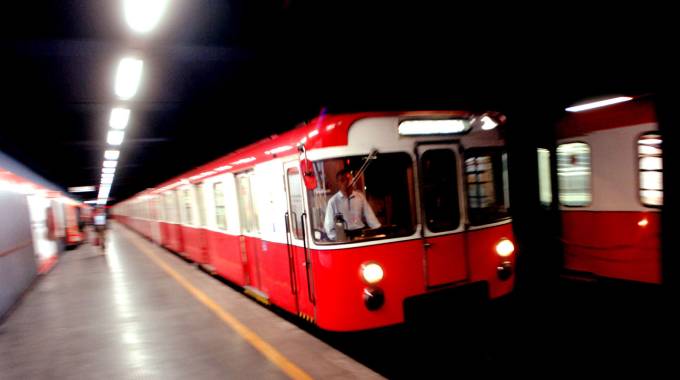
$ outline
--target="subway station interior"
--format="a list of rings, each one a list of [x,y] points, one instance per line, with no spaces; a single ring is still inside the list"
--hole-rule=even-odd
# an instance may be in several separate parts
[[[232,379],[360,379],[465,378],[488,375],[661,376],[674,368],[679,330],[680,269],[671,217],[677,207],[672,169],[678,152],[679,104],[674,12],[648,5],[600,4],[502,4],[211,0],[62,0],[8,3],[0,34],[3,100],[0,130],[0,379]]]

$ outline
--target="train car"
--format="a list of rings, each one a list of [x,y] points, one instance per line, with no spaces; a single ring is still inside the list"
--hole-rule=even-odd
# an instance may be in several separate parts
[[[265,303],[272,303],[327,330],[344,331],[362,330],[403,323],[407,314],[429,299],[455,302],[455,298],[441,296],[455,293],[472,295],[488,301],[508,294],[513,288],[516,255],[509,204],[507,158],[502,133],[504,116],[496,113],[477,114],[455,111],[397,112],[323,115],[289,132],[260,141],[143,192],[113,207],[117,219],[144,235],[198,263],[207,263],[221,276],[244,288],[246,293]]]
[[[662,136],[659,130],[653,102],[648,97],[614,99],[622,102],[609,105],[607,101],[597,108],[586,106],[570,108],[556,127],[557,146],[555,150],[539,149],[539,166],[542,202],[549,204],[551,200],[550,183],[550,153],[556,154],[557,197],[562,226],[561,237],[564,250],[564,266],[570,274],[587,278],[621,280],[627,282],[661,284],[661,210],[663,206],[663,173]]]

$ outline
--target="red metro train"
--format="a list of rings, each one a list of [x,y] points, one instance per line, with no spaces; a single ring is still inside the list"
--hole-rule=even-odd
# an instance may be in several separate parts
[[[562,224],[562,243],[564,250],[564,265],[569,273],[580,276],[656,284],[661,284],[661,209],[663,205],[663,193],[662,136],[659,130],[654,104],[650,98],[619,97],[613,100],[621,103],[585,110],[575,106],[557,125],[556,167],[558,198]],[[549,150],[539,148],[539,183],[542,204],[551,204]]]
[[[112,212],[118,220],[157,243],[198,263],[209,266],[219,275],[244,288],[246,293],[262,302],[274,304],[327,330],[348,331],[374,328],[405,322],[405,310],[412,300],[427,299],[452,289],[493,299],[510,293],[514,283],[515,250],[509,204],[507,158],[501,131],[504,118],[501,114],[433,111],[323,115],[291,131],[251,145],[191,171],[115,205]]]

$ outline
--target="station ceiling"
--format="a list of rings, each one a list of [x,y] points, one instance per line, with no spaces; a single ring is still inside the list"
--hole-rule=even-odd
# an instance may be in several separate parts
[[[462,108],[556,112],[583,98],[614,93],[652,93],[675,77],[673,12],[621,4],[595,6],[589,3],[510,5],[449,3],[446,7],[428,8],[417,2],[406,4],[343,1],[320,6],[321,1],[172,0],[158,27],[149,37],[138,37],[128,30],[118,1],[63,0],[7,3],[1,28],[3,109],[0,149],[63,188],[98,184],[110,110],[119,103],[112,88],[117,61],[130,52],[144,57],[145,65],[141,88],[129,105],[132,113],[111,194],[113,203],[240,147],[291,128],[321,112],[339,112],[400,109],[451,109]],[[89,200],[97,195],[84,193],[74,196]]]

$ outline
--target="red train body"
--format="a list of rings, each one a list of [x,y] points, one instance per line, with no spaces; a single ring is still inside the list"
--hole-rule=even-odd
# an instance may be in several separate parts
[[[661,282],[661,231],[660,212],[663,202],[661,135],[658,126],[653,103],[646,98],[605,107],[566,115],[557,127],[557,139],[556,160],[565,268],[571,271],[613,279],[657,284]]]
[[[485,298],[495,298],[508,294],[513,289],[515,256],[508,193],[507,161],[500,129],[489,115],[439,111],[435,112],[375,113],[321,116],[289,132],[259,142],[193,170],[112,207],[118,220],[163,246],[199,263],[210,265],[221,276],[245,288],[247,294],[301,316],[327,330],[348,331],[375,328],[404,322],[404,302],[452,288],[485,287]],[[343,239],[345,227],[331,226],[326,217],[329,199],[338,191],[337,174],[345,170],[355,173],[355,192],[361,193],[377,219],[380,227],[365,228]]]

